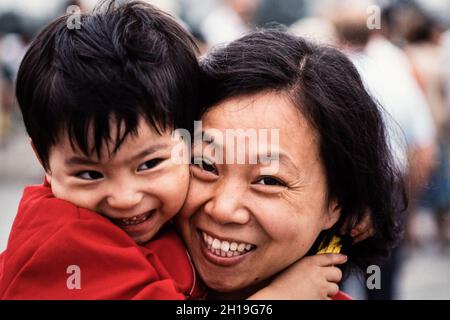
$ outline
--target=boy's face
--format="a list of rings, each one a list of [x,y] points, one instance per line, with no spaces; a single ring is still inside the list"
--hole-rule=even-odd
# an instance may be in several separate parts
[[[50,151],[49,163],[50,167],[46,175],[55,197],[68,201],[79,207],[86,208],[104,215],[121,228],[138,243],[144,243],[151,239],[165,223],[173,217],[182,206],[188,191],[189,181],[189,168],[187,164],[175,164],[171,159],[171,150],[178,141],[172,141],[170,132],[168,131],[159,136],[145,121],[141,120],[138,128],[137,135],[128,135],[116,153],[109,156],[106,145],[101,151],[101,160],[95,155],[87,157],[78,149],[73,149],[66,134],[61,137],[56,145]],[[114,146],[110,143],[107,147],[112,151]],[[112,137],[116,136],[115,132],[111,132]]]

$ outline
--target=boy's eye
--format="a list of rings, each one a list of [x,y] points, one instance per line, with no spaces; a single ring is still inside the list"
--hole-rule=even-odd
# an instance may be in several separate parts
[[[100,172],[94,171],[83,171],[78,173],[77,172],[76,176],[84,180],[97,180],[103,178],[103,176]]]
[[[273,177],[269,177],[269,176],[267,177],[263,177],[256,181],[257,184],[271,186],[281,186],[285,187],[286,185],[285,183]]]
[[[217,172],[217,171],[214,165],[209,161],[203,159],[202,158],[200,162],[198,158],[190,163],[194,163],[194,165],[198,167],[204,171],[209,172],[216,174]]]
[[[147,161],[139,166],[137,170],[138,171],[143,171],[151,169],[155,167],[160,163],[161,163],[163,159],[159,158],[157,158]]]

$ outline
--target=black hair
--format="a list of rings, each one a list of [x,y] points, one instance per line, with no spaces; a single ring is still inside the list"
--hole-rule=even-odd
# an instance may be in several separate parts
[[[101,145],[109,140],[115,143],[113,153],[117,150],[129,133],[136,134],[140,116],[160,134],[162,129],[179,127],[191,129],[194,111],[198,103],[198,88],[199,70],[197,56],[198,49],[188,32],[169,15],[144,2],[132,1],[119,5],[114,1],[104,1],[92,13],[75,16],[65,15],[48,24],[35,38],[23,60],[18,74],[16,93],[27,131],[44,166],[48,170],[49,149],[57,143],[59,134],[67,131],[72,147],[75,145],[88,156],[94,152],[100,157]],[[111,120],[115,121],[118,131],[117,137],[110,137]],[[92,130],[93,142],[88,139],[88,130]]]
[[[345,222],[353,226],[368,212],[372,218],[375,235],[348,248],[350,266],[357,266],[364,270],[368,265],[378,261],[380,257],[385,257],[400,238],[400,226],[396,218],[398,214],[406,209],[407,201],[401,173],[395,164],[388,145],[381,107],[377,105],[365,89],[357,70],[349,59],[337,49],[317,45],[278,29],[262,29],[247,35],[223,47],[217,48],[199,62],[202,72],[202,90],[205,94],[199,117],[215,105],[229,98],[269,91],[285,92],[317,132],[319,136],[319,153],[325,169],[327,184],[327,201],[336,200],[341,212],[341,217],[332,229],[322,233],[316,241],[314,248],[325,238],[339,232]]]

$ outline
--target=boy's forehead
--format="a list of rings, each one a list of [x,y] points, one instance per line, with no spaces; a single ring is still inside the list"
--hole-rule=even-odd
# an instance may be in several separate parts
[[[145,120],[141,118],[135,131],[131,131],[124,137],[125,127],[123,123],[119,125],[114,121],[110,121],[110,126],[109,136],[100,139],[100,143],[96,143],[94,126],[90,125],[86,133],[87,153],[83,150],[74,135],[70,136],[67,130],[60,133],[56,142],[53,148],[57,149],[67,155],[74,155],[86,157],[95,160],[109,159],[119,152],[124,149],[136,149],[148,144],[156,143],[162,148],[165,144],[169,145],[171,134],[171,130],[165,129],[161,129],[159,133]],[[161,140],[167,141],[167,143],[160,144]]]

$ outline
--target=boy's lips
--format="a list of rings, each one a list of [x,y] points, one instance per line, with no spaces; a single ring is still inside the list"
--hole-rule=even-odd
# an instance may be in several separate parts
[[[132,217],[126,218],[112,218],[113,223],[119,226],[120,227],[124,227],[136,225],[143,223],[151,217],[155,210],[151,210],[146,212]]]

